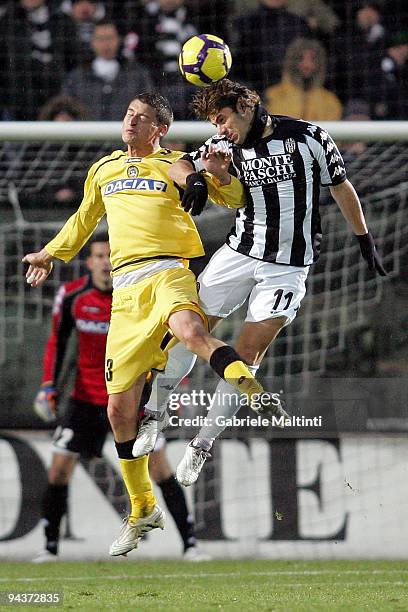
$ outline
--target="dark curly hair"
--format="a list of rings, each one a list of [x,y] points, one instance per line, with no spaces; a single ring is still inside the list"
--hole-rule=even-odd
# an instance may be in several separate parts
[[[229,107],[236,111],[238,102],[243,109],[248,108],[253,108],[260,103],[260,98],[258,94],[244,85],[225,78],[207,87],[200,90],[193,96],[192,109],[198,118],[204,120],[217,114],[223,107]]]

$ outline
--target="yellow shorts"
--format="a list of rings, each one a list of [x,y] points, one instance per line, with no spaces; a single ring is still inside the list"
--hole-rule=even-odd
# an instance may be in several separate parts
[[[171,314],[180,310],[191,310],[198,313],[206,323],[206,316],[200,308],[195,275],[189,270],[184,268],[170,268],[157,273],[128,287],[120,288],[113,291],[111,319],[106,348],[106,369],[105,373],[107,389],[109,394],[123,392],[130,388],[140,375],[152,369],[164,370],[167,362],[167,355],[164,351],[163,341],[169,329],[167,323]]]

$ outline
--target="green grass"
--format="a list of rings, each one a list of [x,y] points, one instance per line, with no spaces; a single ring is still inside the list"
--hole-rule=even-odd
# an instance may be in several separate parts
[[[337,562],[215,561],[198,563],[178,562],[146,562],[129,559],[125,561],[68,563],[60,562],[54,564],[0,563],[0,591],[35,592],[64,591],[64,607],[42,606],[36,609],[49,610],[67,609],[139,611],[158,610],[181,612],[188,611],[279,611],[290,612],[294,610],[340,610],[350,612],[361,610],[408,610],[408,562],[387,562],[341,561]],[[22,609],[24,606],[0,606],[0,610]]]

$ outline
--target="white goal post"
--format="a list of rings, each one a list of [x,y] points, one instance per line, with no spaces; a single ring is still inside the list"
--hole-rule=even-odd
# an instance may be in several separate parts
[[[0,141],[19,141],[36,140],[63,141],[67,140],[78,141],[116,141],[120,139],[121,129],[121,122],[94,122],[90,121],[78,122],[0,122]],[[329,132],[333,138],[351,142],[360,140],[369,141],[380,140],[384,142],[408,140],[408,122],[396,121],[379,122],[375,121],[343,121],[341,122],[317,122],[320,126]],[[178,121],[173,123],[169,131],[168,139],[189,142],[198,142],[203,141],[215,133],[215,129],[210,123],[195,121]]]

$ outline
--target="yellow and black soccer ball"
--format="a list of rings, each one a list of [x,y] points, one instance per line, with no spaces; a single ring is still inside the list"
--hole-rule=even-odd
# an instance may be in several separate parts
[[[202,34],[193,37],[186,41],[182,48],[179,58],[179,65],[181,73],[188,82],[200,87],[207,87],[227,76],[232,64],[232,57],[229,48],[221,38],[211,34]]]

